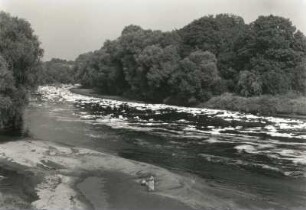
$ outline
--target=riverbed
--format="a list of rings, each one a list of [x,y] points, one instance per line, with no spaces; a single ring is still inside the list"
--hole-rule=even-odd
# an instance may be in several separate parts
[[[24,208],[33,208],[52,209],[56,208],[77,209],[97,209],[98,205],[103,209],[257,209],[306,209],[306,120],[299,119],[259,116],[231,111],[170,106],[161,104],[149,104],[105,99],[75,94],[70,91],[71,86],[45,86],[38,89],[39,97],[34,97],[25,114],[25,129],[29,137],[3,143],[0,151],[4,169],[20,175],[15,178],[7,171],[3,172],[4,179],[0,182],[5,183],[5,178],[29,180],[34,176],[39,178],[21,189],[34,189],[31,196],[24,196],[29,193],[15,191],[17,187],[13,185],[9,188]],[[153,174],[157,181],[156,192],[148,192],[139,183],[141,179]],[[136,202],[140,199],[146,200],[147,206],[142,202]],[[0,192],[4,192],[0,184]]]

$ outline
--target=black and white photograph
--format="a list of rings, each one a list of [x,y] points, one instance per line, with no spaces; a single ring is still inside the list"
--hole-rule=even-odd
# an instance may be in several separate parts
[[[0,0],[0,210],[306,210],[306,0]]]

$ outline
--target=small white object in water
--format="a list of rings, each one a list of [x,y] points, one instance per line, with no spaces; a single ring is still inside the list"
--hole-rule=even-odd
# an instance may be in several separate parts
[[[143,180],[142,179],[140,183],[142,184],[140,185],[146,185],[147,183],[145,179],[144,179]]]
[[[51,150],[49,153],[50,156],[55,156],[57,154],[56,151]]]

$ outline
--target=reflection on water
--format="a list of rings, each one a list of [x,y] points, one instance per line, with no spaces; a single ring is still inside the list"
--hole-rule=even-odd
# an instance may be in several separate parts
[[[228,188],[236,188],[244,192],[256,194],[256,199],[264,208],[273,207],[277,209],[292,209],[292,206],[299,207],[305,207],[306,203],[305,167],[306,163],[306,122],[301,120],[257,116],[219,110],[211,110],[147,104],[128,103],[81,96],[70,93],[66,88],[49,88],[42,90],[43,102],[33,102],[26,112],[26,126],[34,137],[44,140],[55,141],[69,145],[87,147],[121,156],[126,158],[158,165],[175,171],[179,173],[202,177],[212,185],[216,184]]]

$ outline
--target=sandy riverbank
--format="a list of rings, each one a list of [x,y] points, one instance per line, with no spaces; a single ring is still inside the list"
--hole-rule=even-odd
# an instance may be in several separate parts
[[[194,209],[242,209],[232,200],[239,197],[241,200],[241,195],[237,192],[231,190],[227,192],[222,189],[214,189],[214,187],[206,185],[202,180],[175,174],[165,169],[155,166],[139,162],[129,160],[83,148],[73,148],[61,146],[50,142],[29,140],[2,143],[0,149],[0,159],[3,167],[8,166],[20,172],[25,171],[31,172],[33,176],[37,176],[37,182],[33,189],[37,195],[37,199],[31,203],[31,207],[39,209],[97,209],[97,207],[102,205],[104,209]],[[155,175],[157,182],[155,192],[147,192],[146,188],[140,185],[139,181],[150,174]]]

